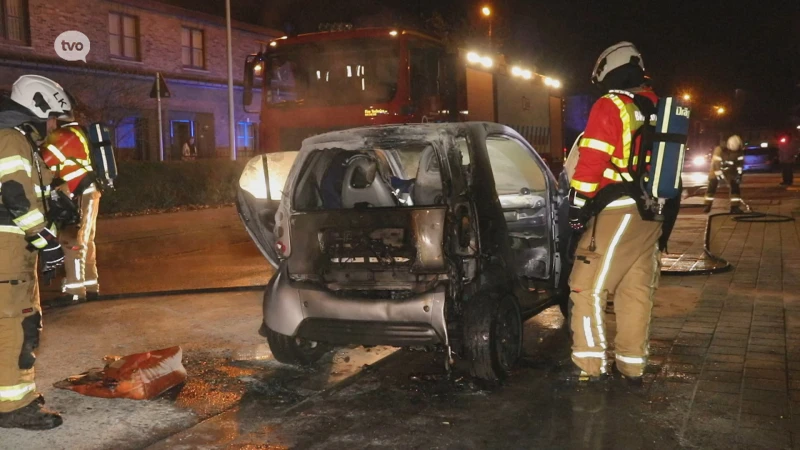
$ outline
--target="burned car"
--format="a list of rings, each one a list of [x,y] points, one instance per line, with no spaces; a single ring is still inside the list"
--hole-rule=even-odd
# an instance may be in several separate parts
[[[568,297],[563,253],[557,226],[560,196],[555,179],[532,147],[516,132],[499,124],[469,123],[376,126],[328,133],[306,139],[299,152],[262,155],[251,160],[241,179],[237,207],[247,229],[262,252],[277,268],[264,297],[264,320],[260,333],[266,337],[275,357],[281,362],[301,365],[315,362],[334,345],[442,346],[450,359],[455,355],[469,362],[473,376],[489,380],[501,379],[521,353],[523,321],[555,303],[564,308]]]

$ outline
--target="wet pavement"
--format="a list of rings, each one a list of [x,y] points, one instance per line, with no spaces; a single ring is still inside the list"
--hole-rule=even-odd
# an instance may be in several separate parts
[[[51,432],[2,431],[1,448],[154,448],[158,449],[385,448],[651,448],[800,449],[800,230],[796,222],[773,224],[736,222],[726,218],[712,223],[712,249],[734,265],[730,272],[714,275],[662,277],[656,299],[651,337],[651,356],[642,387],[632,387],[617,379],[580,386],[570,381],[569,336],[557,308],[549,309],[525,323],[525,353],[520,366],[504,385],[489,389],[463,376],[461,370],[447,376],[441,353],[358,347],[338,351],[313,369],[299,369],[276,363],[257,331],[261,315],[261,292],[246,292],[107,301],[48,311],[38,365],[38,383],[52,405],[66,413],[65,425]],[[90,398],[50,387],[54,381],[99,365],[106,354],[124,354],[181,344],[190,381],[157,400],[144,402]],[[770,175],[745,178],[745,196],[756,210],[792,215],[800,206],[795,193],[773,188],[779,178]],[[698,208],[685,207],[670,246],[673,253],[701,250],[704,219]],[[203,249],[230,248],[249,255],[254,249],[235,245],[239,230],[212,227],[229,219],[211,217]],[[213,250],[199,250],[195,263],[206,275],[214,272]],[[178,276],[176,266],[152,256],[167,279]],[[612,336],[615,318],[611,307],[607,316]],[[234,244],[216,247],[214,238]],[[728,202],[717,201],[720,213]]]

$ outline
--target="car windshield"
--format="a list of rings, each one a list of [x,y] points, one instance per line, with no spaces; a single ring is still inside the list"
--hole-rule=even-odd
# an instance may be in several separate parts
[[[442,204],[442,181],[439,158],[432,145],[425,143],[415,143],[389,149],[375,147],[353,151],[334,148],[316,151],[309,156],[295,187],[294,204],[295,211],[359,208],[425,206]]]
[[[397,40],[377,39],[353,39],[342,41],[324,41],[313,43],[291,45],[270,54],[267,99],[270,106],[297,105],[334,106],[352,104],[384,103],[390,101],[396,93],[399,68],[399,45]]]

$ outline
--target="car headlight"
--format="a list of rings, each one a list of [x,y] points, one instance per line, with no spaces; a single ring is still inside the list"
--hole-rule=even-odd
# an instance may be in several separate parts
[[[692,159],[694,166],[705,166],[707,162],[705,157],[701,156],[697,156]]]

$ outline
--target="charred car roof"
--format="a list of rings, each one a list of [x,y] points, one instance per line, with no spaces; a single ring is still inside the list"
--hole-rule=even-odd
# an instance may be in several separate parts
[[[357,150],[376,145],[389,146],[396,144],[418,142],[430,142],[439,139],[443,133],[454,137],[464,132],[471,127],[488,125],[484,122],[468,122],[466,123],[448,123],[410,124],[370,126],[326,133],[305,139],[302,144],[301,153],[328,148],[339,148],[347,150]]]

